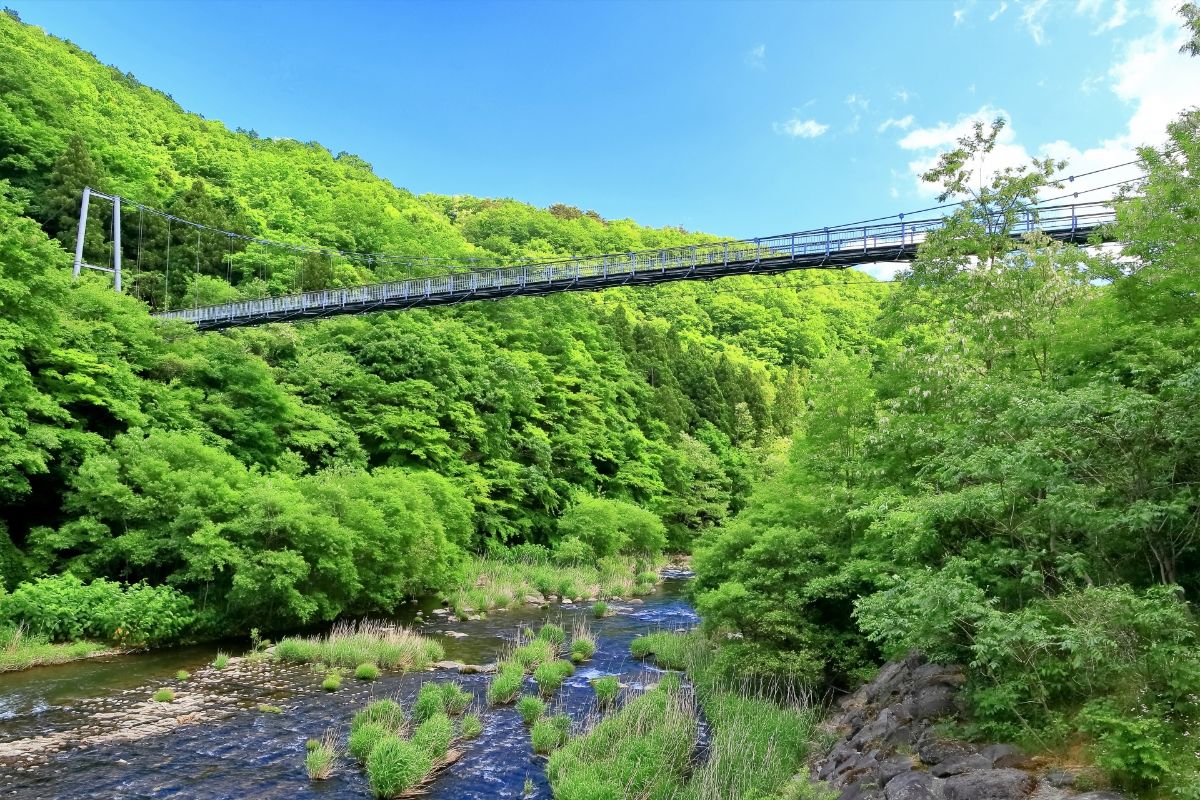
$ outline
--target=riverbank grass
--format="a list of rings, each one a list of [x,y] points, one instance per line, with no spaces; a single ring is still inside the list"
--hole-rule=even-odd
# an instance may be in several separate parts
[[[0,672],[21,670],[37,666],[59,664],[86,658],[108,650],[104,645],[88,641],[78,641],[66,643],[51,643],[44,637],[31,634],[22,626],[0,626]]]
[[[353,670],[363,663],[371,663],[383,669],[405,671],[422,669],[445,655],[441,645],[408,629],[395,627],[383,622],[366,620],[358,622],[339,622],[327,635],[314,637],[291,637],[281,640],[274,648],[275,659],[288,663],[321,663]]]
[[[526,548],[518,554],[505,557],[480,557],[469,560],[457,585],[446,592],[444,596],[458,617],[466,617],[473,613],[522,605],[530,596],[538,599],[555,596],[567,599],[600,598],[625,598],[652,592],[658,579],[657,562],[646,557],[614,556],[599,559],[593,563],[566,565],[553,563],[549,553]]]
[[[556,800],[583,800],[596,797],[653,796],[685,797],[696,800],[738,800],[763,797],[790,796],[792,777],[802,770],[816,738],[819,715],[807,698],[793,696],[773,687],[758,687],[759,691],[735,689],[721,682],[713,666],[716,648],[699,634],[654,633],[634,640],[630,649],[637,657],[654,658],[660,667],[685,669],[692,683],[686,687],[678,672],[667,673],[657,687],[627,702],[624,707],[551,755],[548,773]],[[693,767],[689,762],[697,728],[697,703],[711,727],[707,759]],[[598,708],[612,707],[620,688],[615,678],[594,681]]]

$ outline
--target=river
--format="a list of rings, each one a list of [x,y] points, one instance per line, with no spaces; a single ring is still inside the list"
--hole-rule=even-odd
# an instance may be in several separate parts
[[[321,692],[321,676],[307,668],[273,665],[227,678],[203,668],[213,660],[216,645],[94,659],[0,676],[0,744],[46,737],[62,749],[20,762],[0,762],[0,796],[24,798],[370,798],[364,772],[345,755],[332,779],[310,783],[304,769],[305,742],[333,728],[344,738],[351,715],[373,698],[398,696],[407,709],[425,680],[455,680],[475,694],[485,728],[479,739],[460,747],[466,754],[427,788],[431,800],[482,800],[486,798],[551,797],[544,773],[545,758],[533,755],[527,730],[513,707],[489,708],[483,698],[490,677],[445,671],[385,675],[370,684],[347,678],[339,692]],[[637,634],[692,627],[698,619],[683,596],[686,574],[670,572],[656,592],[635,603],[611,602],[615,615],[594,620],[585,606],[526,607],[492,614],[482,620],[455,622],[435,615],[418,629],[443,642],[447,659],[478,664],[493,662],[521,626],[558,623],[569,631],[573,617],[587,615],[598,645],[595,656],[568,679],[551,705],[550,713],[567,713],[579,724],[595,712],[590,678],[614,674],[633,687],[652,679],[656,669],[629,656],[629,643]],[[174,709],[185,722],[172,721],[168,729],[134,738],[126,731],[105,729],[106,723],[118,728],[131,705],[154,708],[145,698],[159,686],[173,686],[178,694]],[[205,688],[173,680],[179,668],[207,674]],[[191,692],[209,698],[192,709],[203,721],[187,722]],[[283,708],[283,713],[266,713],[256,708],[263,702]],[[533,783],[533,794],[523,794],[527,779]],[[444,634],[445,629],[467,635],[460,638]],[[92,736],[94,743],[78,745],[84,736]],[[527,693],[536,686],[527,678]]]

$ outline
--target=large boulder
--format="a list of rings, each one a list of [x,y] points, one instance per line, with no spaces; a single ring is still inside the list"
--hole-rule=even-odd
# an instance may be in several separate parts
[[[983,769],[965,773],[946,778],[943,787],[944,800],[1024,800],[1034,791],[1037,782],[1031,775],[1018,769],[1006,768],[1002,769]]]

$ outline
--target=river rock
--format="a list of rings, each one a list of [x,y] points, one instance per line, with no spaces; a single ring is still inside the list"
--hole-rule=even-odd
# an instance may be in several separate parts
[[[838,710],[822,724],[822,729],[838,738],[825,757],[812,764],[811,776],[840,791],[839,800],[1038,800],[1121,800],[1120,796],[1101,792],[1081,796],[1063,787],[1061,778],[1039,780],[1032,771],[1034,763],[1015,746],[1004,744],[979,746],[938,735],[935,723],[942,718],[968,723],[958,693],[966,678],[960,667],[929,663],[920,653],[912,652],[902,660],[884,664],[874,679],[838,701]]]
[[[1032,776],[1021,770],[1010,768],[1001,769],[982,769],[946,778],[943,786],[945,800],[1022,800],[1030,795],[1036,787],[1036,782]]]
[[[456,670],[460,671],[463,666],[460,662],[448,660],[436,661],[432,666],[436,669],[441,670]]]
[[[928,773],[908,771],[897,775],[885,784],[885,794],[886,800],[934,800],[941,796],[934,788],[936,779]]]
[[[494,674],[497,670],[497,666],[495,663],[483,664],[485,665],[467,664],[461,664],[458,671],[462,674]]]

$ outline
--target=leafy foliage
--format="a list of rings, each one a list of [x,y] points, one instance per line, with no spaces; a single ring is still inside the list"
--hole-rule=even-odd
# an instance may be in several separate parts
[[[925,177],[966,201],[945,230],[929,236],[907,277],[889,298],[877,326],[880,344],[874,351],[832,350],[815,364],[790,452],[734,522],[706,537],[695,558],[697,603],[707,629],[743,636],[716,656],[713,668],[810,684],[851,685],[878,661],[916,646],[937,659],[971,663],[969,694],[979,734],[1054,747],[1082,738],[1113,781],[1130,789],[1184,796],[1200,782],[1194,759],[1181,745],[1195,735],[1196,618],[1184,599],[1200,590],[1199,431],[1195,409],[1200,401],[1197,220],[1200,113],[1190,110],[1170,127],[1171,148],[1140,153],[1150,176],[1142,192],[1119,203],[1111,234],[1121,245],[1121,256],[1055,243],[1037,235],[1013,237],[1041,187],[1053,185],[1059,165],[1041,160],[979,182],[969,168],[994,147],[999,127],[978,126]]]
[[[756,280],[532,299],[201,335],[180,325],[156,323],[146,309],[398,277],[429,269],[388,259],[367,267],[273,253],[189,229],[189,236],[126,203],[123,241],[132,295],[117,296],[98,280],[69,281],[78,192],[87,184],[222,229],[307,245],[435,258],[511,259],[631,250],[710,239],[674,228],[652,229],[559,205],[541,210],[514,201],[414,195],[376,176],[361,158],[293,140],[264,138],[185,113],[170,97],[7,14],[0,17],[0,368],[0,571],[7,589],[26,579],[70,571],[80,578],[174,587],[193,601],[199,635],[285,628],[394,609],[407,597],[457,586],[467,551],[489,551],[487,542],[559,547],[562,562],[587,566],[589,554],[684,549],[739,508],[759,470],[757,454],[788,430],[805,369],[837,343],[865,344],[881,291],[834,273],[773,278],[777,292],[738,292]],[[96,203],[86,250],[104,249],[105,209]]]

